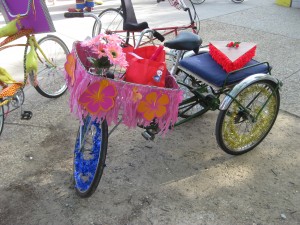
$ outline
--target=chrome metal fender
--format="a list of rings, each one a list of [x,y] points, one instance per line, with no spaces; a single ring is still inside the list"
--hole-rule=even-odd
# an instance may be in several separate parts
[[[185,52],[182,58],[190,57],[196,55],[194,51],[190,50],[192,51],[189,51]],[[198,54],[205,53],[209,52],[209,49],[205,47],[206,48],[200,48],[198,52]]]
[[[224,99],[220,105],[219,108],[219,110],[227,110],[230,104],[237,95],[244,89],[255,82],[263,80],[267,80],[273,82],[275,86],[279,84],[280,88],[282,85],[281,81],[278,80],[278,79],[271,76],[267,74],[260,73],[258,74],[254,74],[244,79],[234,87]]]

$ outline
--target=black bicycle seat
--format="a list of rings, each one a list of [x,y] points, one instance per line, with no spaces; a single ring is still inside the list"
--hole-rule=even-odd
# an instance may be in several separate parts
[[[148,24],[147,22],[137,23],[125,22],[123,25],[123,29],[127,31],[139,31],[149,28]]]
[[[199,46],[200,47],[202,43],[202,39],[197,35],[193,33],[189,32],[180,32],[175,39],[168,41],[165,42],[164,45],[165,46],[171,49],[182,50],[193,50],[196,54],[199,50]]]

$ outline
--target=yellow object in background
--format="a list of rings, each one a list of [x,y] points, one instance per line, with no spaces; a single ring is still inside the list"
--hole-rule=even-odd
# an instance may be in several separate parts
[[[95,0],[95,4],[98,5],[102,5],[103,3],[103,1],[99,0]]]
[[[17,25],[18,19],[19,18],[17,18],[13,20],[8,23],[4,26],[0,28],[0,37],[12,36],[13,35],[17,33],[18,31]]]
[[[0,67],[0,82],[2,82],[6,84],[9,84],[16,83],[16,82],[11,76],[4,68]]]
[[[277,0],[274,2],[278,5],[285,6],[286,7],[290,7],[291,5],[291,0]]]

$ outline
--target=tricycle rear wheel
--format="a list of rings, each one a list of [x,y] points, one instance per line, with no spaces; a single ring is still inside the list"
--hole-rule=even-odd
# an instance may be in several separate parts
[[[232,101],[227,109],[220,111],[216,125],[216,138],[219,145],[226,153],[233,155],[241,155],[255,148],[267,135],[271,129],[277,117],[279,109],[280,101],[279,91],[275,84],[265,80],[264,80],[253,83],[242,90]]]

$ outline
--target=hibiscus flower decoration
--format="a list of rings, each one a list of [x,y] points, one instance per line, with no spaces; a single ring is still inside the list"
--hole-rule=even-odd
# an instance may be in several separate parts
[[[98,81],[93,83],[87,87],[87,88],[82,94],[79,98],[79,102],[90,114],[95,115],[99,113],[101,111],[107,112],[108,111],[114,107],[114,98],[116,97],[117,93],[116,87],[110,83],[109,82],[108,80],[104,79],[105,80]]]
[[[70,78],[71,78],[71,83],[72,87],[75,81],[75,74],[76,60],[73,54],[71,53],[67,55],[67,60],[64,66],[65,68],[65,70]]]
[[[169,99],[168,95],[164,94],[160,95],[156,92],[152,92],[147,95],[146,95],[145,99],[140,102],[137,108],[137,110],[139,113],[143,113],[144,118],[149,121],[153,120],[155,118],[159,118],[165,115],[167,111],[166,107],[169,103]]]
[[[134,103],[135,101],[135,103],[140,100],[142,99],[142,94],[139,92],[137,87],[133,87],[132,92],[133,90],[133,96],[132,99]]]

